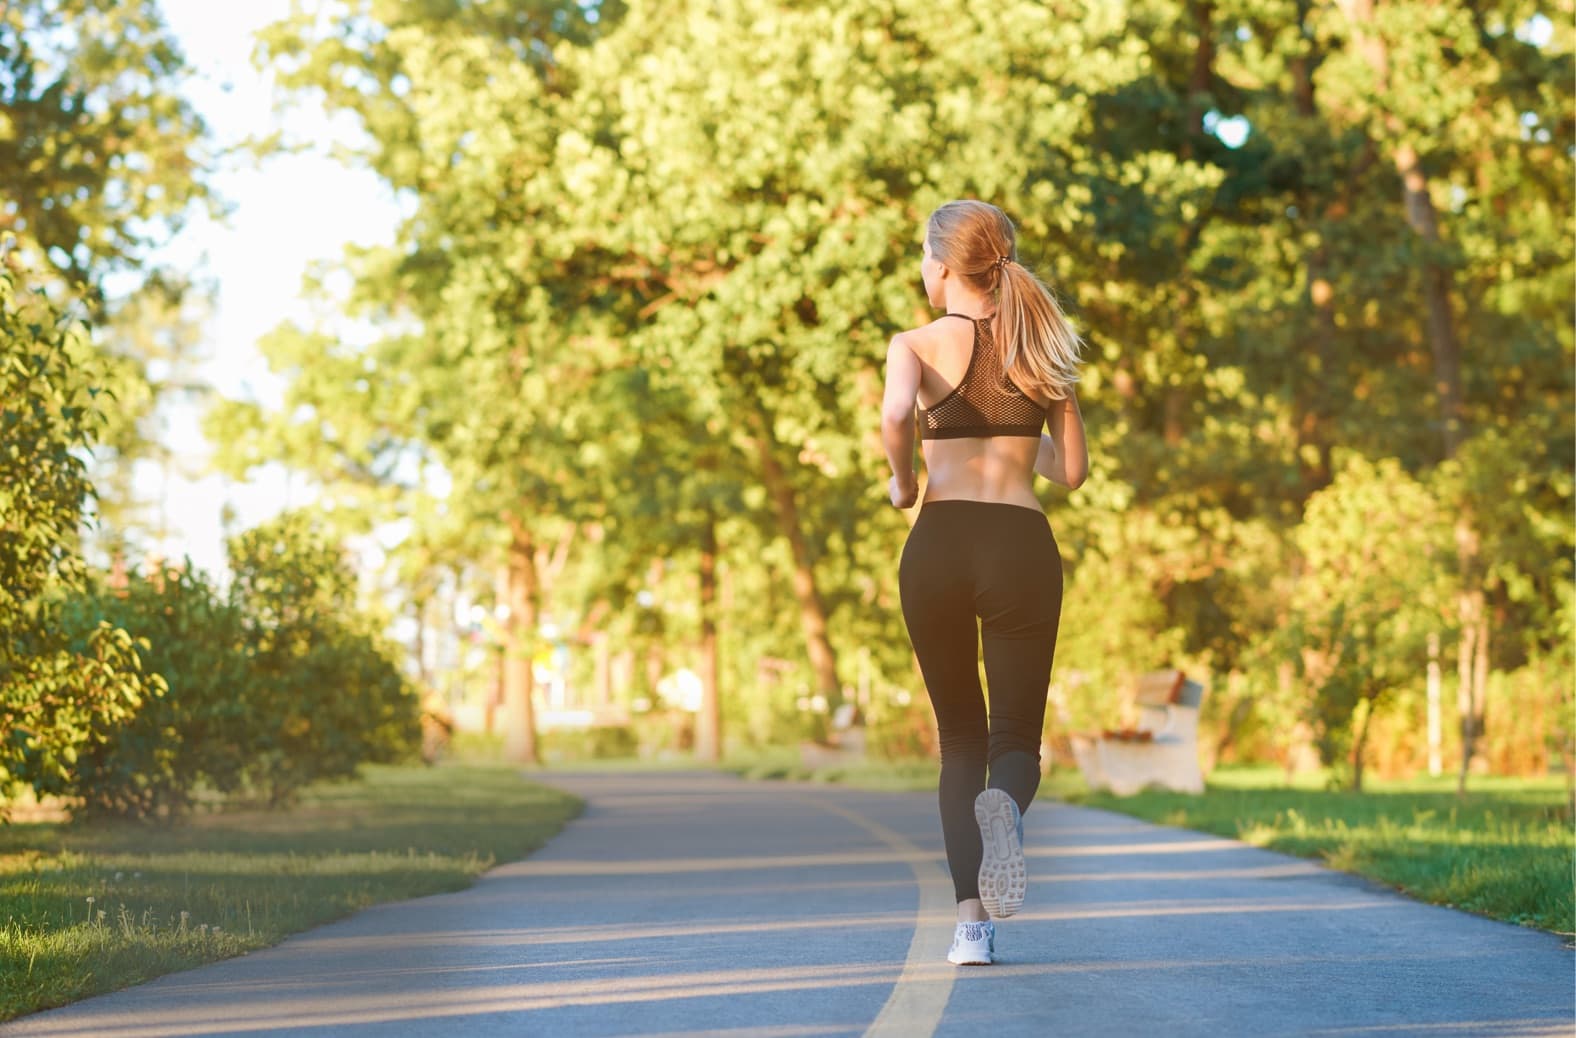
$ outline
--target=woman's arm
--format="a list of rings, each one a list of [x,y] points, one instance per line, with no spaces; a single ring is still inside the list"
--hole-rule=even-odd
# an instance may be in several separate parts
[[[918,485],[914,465],[915,427],[915,408],[921,376],[921,366],[917,357],[904,341],[901,333],[891,340],[888,350],[881,422],[882,441],[893,476],[890,494],[894,505],[901,508],[912,507],[918,492]]]
[[[1041,435],[1041,441],[1034,468],[1035,472],[1053,482],[1075,490],[1085,481],[1088,471],[1088,459],[1083,422],[1075,395],[1069,387],[1067,398],[1052,401],[1048,409],[1047,421],[1050,431]]]

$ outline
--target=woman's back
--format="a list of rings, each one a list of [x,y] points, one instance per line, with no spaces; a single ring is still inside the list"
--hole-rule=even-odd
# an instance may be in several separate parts
[[[928,477],[924,500],[972,500],[1017,505],[1038,510],[1041,506],[1033,491],[1034,468],[1046,401],[1024,393],[1016,399],[1018,423],[1032,415],[1035,426],[1031,434],[1023,423],[999,435],[932,435],[923,440],[922,445]],[[923,410],[937,415],[937,406],[956,402],[967,377],[977,380],[980,368],[996,372],[996,345],[988,338],[988,323],[955,319],[960,315],[949,315],[904,335],[920,362],[922,371],[917,401]],[[1011,409],[1015,402],[1007,398],[1002,405]]]

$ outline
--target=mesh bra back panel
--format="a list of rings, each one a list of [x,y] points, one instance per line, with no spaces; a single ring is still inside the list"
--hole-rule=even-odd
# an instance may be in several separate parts
[[[1047,411],[1005,377],[988,321],[977,321],[963,314],[947,314],[970,320],[974,329],[970,361],[964,376],[948,395],[929,409],[919,408],[918,415],[922,439],[1009,436],[1040,437]]]

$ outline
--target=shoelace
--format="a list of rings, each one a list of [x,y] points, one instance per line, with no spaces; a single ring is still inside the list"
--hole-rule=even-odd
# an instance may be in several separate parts
[[[990,928],[988,923],[983,922],[959,923],[961,932],[960,936],[962,940],[973,942],[990,939]]]

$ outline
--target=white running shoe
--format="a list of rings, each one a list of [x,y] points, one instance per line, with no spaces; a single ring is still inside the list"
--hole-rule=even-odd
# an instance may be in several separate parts
[[[954,941],[948,955],[948,962],[957,965],[988,965],[993,963],[994,927],[991,922],[959,922],[956,926]]]
[[[983,855],[978,877],[981,902],[993,918],[1008,918],[1022,906],[1026,890],[1026,869],[1023,852],[1022,817],[1015,802],[1005,790],[989,788],[979,794],[973,807],[980,829],[983,846]]]

